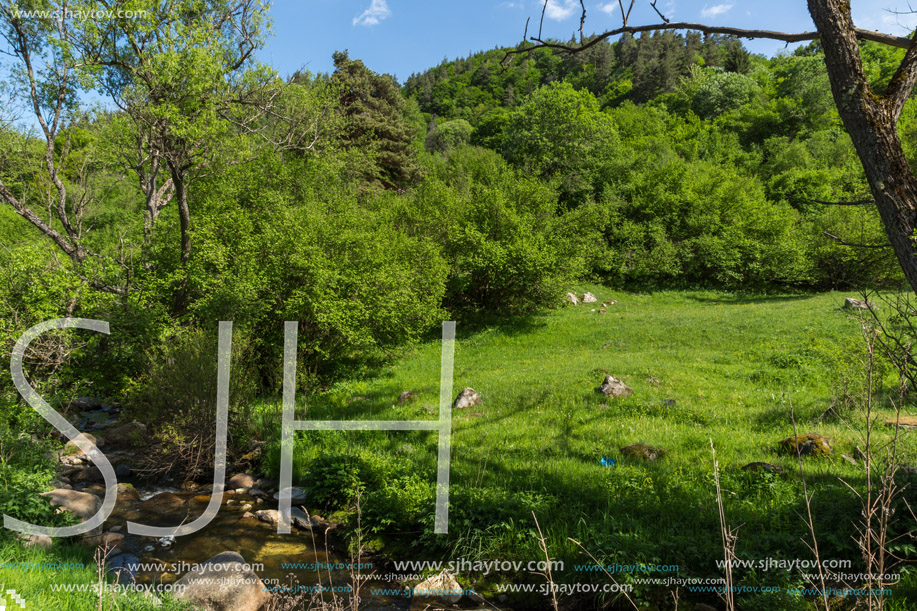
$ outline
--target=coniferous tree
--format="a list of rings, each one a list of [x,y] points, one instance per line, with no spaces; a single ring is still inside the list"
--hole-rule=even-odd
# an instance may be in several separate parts
[[[346,51],[333,54],[335,70],[331,81],[340,87],[341,111],[345,119],[342,138],[346,148],[357,148],[367,151],[371,160],[363,165],[362,174],[366,183],[400,191],[420,179],[420,170],[412,144],[415,134],[414,129],[406,120],[404,114],[406,103],[395,80],[390,76],[377,74],[368,69],[361,60],[351,60]]]

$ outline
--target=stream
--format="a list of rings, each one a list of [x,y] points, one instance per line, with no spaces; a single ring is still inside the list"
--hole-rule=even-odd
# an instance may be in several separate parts
[[[273,496],[276,488],[225,490],[220,510],[210,523],[195,533],[175,538],[172,543],[155,538],[128,534],[126,523],[130,521],[152,526],[177,526],[191,521],[203,513],[209,501],[212,485],[180,488],[171,486],[171,481],[146,481],[127,471],[136,455],[121,438],[110,441],[105,434],[114,434],[119,426],[120,407],[94,404],[90,408],[79,411],[74,423],[80,431],[102,438],[101,449],[119,473],[118,499],[114,510],[104,524],[103,531],[125,536],[109,554],[109,567],[130,567],[138,584],[174,583],[190,568],[226,551],[237,551],[254,568],[266,587],[349,585],[351,581],[347,554],[326,540],[324,529],[317,527],[312,531],[294,528],[291,534],[279,535],[275,524],[259,520],[253,513],[278,508]],[[369,587],[392,588],[397,584],[370,580],[365,583],[361,593],[361,609],[385,610],[408,609],[411,602],[403,596],[369,596]],[[73,489],[104,496],[104,485],[81,475],[91,467],[78,461],[63,469],[62,485],[72,484]],[[303,568],[290,569],[288,563],[307,564],[322,571]]]

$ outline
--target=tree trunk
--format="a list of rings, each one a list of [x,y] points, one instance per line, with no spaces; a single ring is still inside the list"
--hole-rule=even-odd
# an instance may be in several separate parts
[[[191,226],[190,212],[187,197],[187,185],[180,169],[172,167],[171,172],[179,214],[181,238],[180,253],[180,259],[183,265],[190,259],[191,247],[190,232]]]
[[[839,114],[861,160],[870,188],[893,249],[911,287],[917,292],[917,245],[913,239],[917,225],[917,181],[904,155],[897,129],[897,121],[903,101],[894,97],[879,96],[871,89],[864,73],[849,3],[843,0],[808,0],[809,10],[820,36],[833,95]],[[907,96],[912,85],[909,80],[902,95]]]

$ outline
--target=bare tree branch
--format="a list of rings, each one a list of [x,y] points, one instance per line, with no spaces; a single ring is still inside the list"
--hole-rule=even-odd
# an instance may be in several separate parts
[[[823,205],[838,206],[859,206],[863,205],[874,204],[874,200],[870,199],[859,200],[846,202],[834,202],[818,200],[808,200],[812,203]]]
[[[506,57],[543,48],[548,48],[571,53],[581,52],[609,38],[626,33],[632,34],[662,30],[688,30],[697,31],[707,34],[720,34],[752,39],[759,38],[778,40],[789,43],[812,41],[821,38],[817,31],[794,33],[766,30],[754,30],[724,26],[713,26],[704,24],[687,22],[665,22],[665,23],[637,26],[624,26],[603,32],[581,45],[575,46],[543,40],[541,35],[528,39],[538,44],[524,49],[507,50]],[[904,49],[911,49],[912,39],[859,28],[855,28],[854,32],[858,40],[866,40]]]
[[[891,244],[864,244],[848,242],[837,236],[824,230],[823,235],[843,245],[851,247],[873,249],[877,249],[892,248]]]

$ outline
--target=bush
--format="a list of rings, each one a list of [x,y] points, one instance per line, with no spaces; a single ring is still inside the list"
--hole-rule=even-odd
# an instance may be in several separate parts
[[[497,153],[469,146],[455,148],[448,159],[430,159],[431,169],[427,180],[408,197],[391,202],[393,221],[414,236],[426,236],[438,245],[448,264],[445,305],[452,310],[519,313],[557,304],[567,286],[584,273],[587,255],[576,246],[584,239],[600,240],[600,235],[586,225],[582,227],[571,225],[563,212],[558,214],[556,192],[538,179],[527,178],[512,170]]]
[[[178,328],[162,345],[148,353],[147,375],[137,381],[129,396],[132,412],[149,426],[160,448],[147,454],[148,467],[156,471],[168,471],[190,480],[209,474],[213,468],[216,436],[216,416],[218,341],[218,329]],[[230,433],[227,441],[230,453],[241,448],[251,415],[251,403],[258,389],[250,345],[244,333],[234,332],[230,366],[228,425]]]

